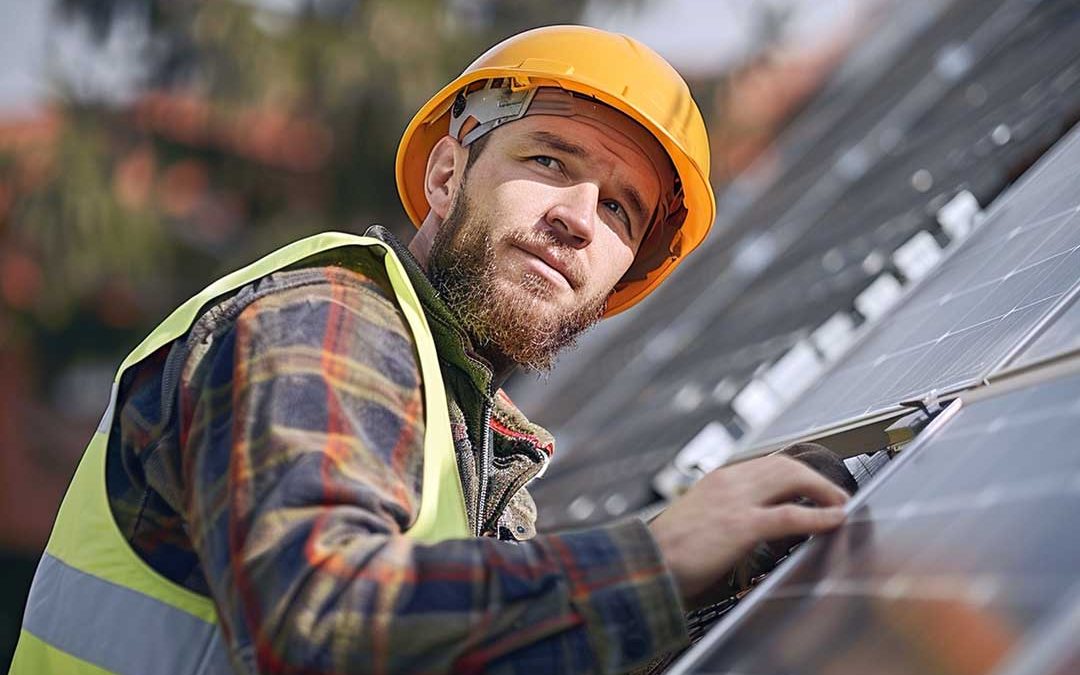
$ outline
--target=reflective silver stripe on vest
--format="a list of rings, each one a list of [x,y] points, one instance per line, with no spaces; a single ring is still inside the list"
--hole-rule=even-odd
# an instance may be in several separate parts
[[[108,435],[110,432],[118,396],[119,382],[113,382],[110,393],[109,402],[97,429],[97,433]]]
[[[76,657],[115,673],[137,675],[206,675],[232,672],[223,638],[217,625],[205,622],[188,613],[150,597],[83,572],[46,553],[39,564],[28,598],[23,627],[41,640]]]

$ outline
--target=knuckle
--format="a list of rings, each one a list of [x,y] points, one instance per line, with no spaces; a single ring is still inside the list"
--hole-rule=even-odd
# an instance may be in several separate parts
[[[769,508],[766,512],[766,522],[764,524],[773,529],[784,531],[789,531],[796,526],[799,519],[798,512],[794,509],[792,505],[780,505]]]
[[[712,488],[718,490],[724,490],[734,480],[732,475],[736,467],[720,467],[707,474],[703,480],[707,479]]]
[[[803,521],[802,517],[804,512],[802,508],[792,504],[786,504],[778,507],[779,513],[778,515],[782,524],[787,528],[796,527]]]
[[[770,457],[776,467],[789,469],[798,466],[802,466],[802,463],[788,456],[781,454],[772,454]]]
[[[760,466],[764,469],[771,471],[782,470],[786,463],[785,460],[786,458],[781,455],[773,454],[762,459]]]
[[[818,510],[794,504],[784,505],[784,525],[787,532],[793,534],[801,534],[813,529],[818,521]]]

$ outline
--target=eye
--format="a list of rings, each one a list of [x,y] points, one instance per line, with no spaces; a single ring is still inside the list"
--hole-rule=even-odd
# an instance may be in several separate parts
[[[624,207],[618,202],[614,200],[604,200],[601,204],[603,207],[617,217],[626,227],[627,233],[630,233],[631,229],[630,217]]]
[[[541,156],[536,156],[530,157],[531,160],[546,168],[562,170],[562,165],[560,161],[552,157],[540,155]]]

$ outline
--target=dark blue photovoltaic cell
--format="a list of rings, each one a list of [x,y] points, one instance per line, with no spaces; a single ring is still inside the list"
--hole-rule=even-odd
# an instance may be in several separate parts
[[[1076,373],[1009,391],[993,390],[965,405],[939,429],[911,448],[905,458],[857,503],[847,523],[836,533],[811,541],[760,597],[751,596],[742,614],[721,625],[678,665],[679,672],[770,675],[783,673],[855,675],[884,672],[895,673],[977,674],[994,672],[996,667],[1020,656],[1034,634],[1050,631],[1080,592],[1080,542],[1076,523],[1080,508],[1080,376]]]

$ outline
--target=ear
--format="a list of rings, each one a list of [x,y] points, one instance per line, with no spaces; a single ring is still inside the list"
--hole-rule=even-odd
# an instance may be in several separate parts
[[[467,152],[452,136],[445,136],[435,144],[429,155],[425,176],[425,194],[432,213],[441,220],[446,218],[454,199],[467,160]]]

